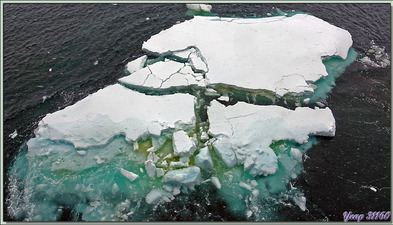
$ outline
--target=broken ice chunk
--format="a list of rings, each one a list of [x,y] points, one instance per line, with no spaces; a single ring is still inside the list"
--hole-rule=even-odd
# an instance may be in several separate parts
[[[193,155],[193,154],[196,149],[196,147],[194,143],[190,137],[189,137],[185,131],[181,130],[174,133],[173,134],[173,143],[174,155],[177,156],[189,156]]]
[[[12,139],[14,139],[18,134],[16,128],[15,131],[8,136]]]
[[[167,172],[162,179],[163,182],[177,186],[185,186],[192,187],[200,182],[200,168],[195,166],[190,167],[182,169],[174,170]]]
[[[163,200],[164,195],[165,196],[169,194],[165,191],[161,189],[154,189],[148,193],[146,197],[146,203],[149,204],[156,204],[160,202],[162,200]]]
[[[126,178],[132,182],[136,180],[139,176],[136,174],[126,170],[122,168],[121,167],[120,171],[122,175],[126,177]]]
[[[126,68],[131,74],[143,68],[147,60],[147,56],[145,55],[144,55],[130,62],[126,65]]]
[[[87,154],[86,151],[84,151],[80,150],[82,151],[77,151],[78,154],[82,156],[85,156]]]
[[[290,154],[291,152],[291,156],[296,159],[296,160],[300,162],[301,160],[302,162],[302,154],[299,149],[293,148],[292,147]]]
[[[297,205],[298,205],[301,210],[304,211],[306,210],[306,198],[302,195],[298,195],[300,196],[295,196],[293,199],[296,204]]]
[[[215,185],[217,189],[221,189],[221,185],[218,178],[216,177],[211,177],[211,182]]]
[[[148,159],[145,163],[145,168],[149,177],[152,179],[154,179],[156,174],[156,169],[157,169],[153,161],[149,160]]]
[[[224,139],[220,139],[213,143],[213,145],[214,149],[217,154],[224,162],[229,168],[231,168],[235,166],[237,162],[236,156],[233,150],[232,149],[232,145],[228,140]]]
[[[201,148],[199,154],[196,155],[194,160],[196,165],[201,168],[205,169],[209,168],[213,168],[213,163],[210,152],[209,151],[208,147]]]
[[[197,11],[201,11],[210,12],[212,8],[212,6],[207,4],[186,4],[186,6],[189,10],[190,9]]]

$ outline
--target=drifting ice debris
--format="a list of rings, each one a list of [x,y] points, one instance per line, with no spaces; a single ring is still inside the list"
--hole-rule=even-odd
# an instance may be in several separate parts
[[[126,170],[125,171],[122,167],[120,170],[121,174],[127,178],[128,180],[132,182],[136,180],[139,176],[136,174]]]
[[[164,190],[160,189],[153,189],[152,191],[147,194],[146,199],[146,203],[151,204],[155,204],[162,200],[165,195],[167,194]]]
[[[163,182],[169,184],[177,186],[185,186],[192,187],[200,182],[200,171],[199,167],[193,166],[191,167],[182,169],[174,170],[167,172],[162,179]]]
[[[150,96],[133,91],[118,84],[115,84],[102,89],[71,106],[51,114],[47,114],[39,123],[38,128],[35,132],[36,138],[30,139],[27,144],[28,146],[35,142],[46,139],[67,141],[73,144],[77,148],[86,148],[92,146],[104,145],[114,136],[120,134],[124,134],[127,141],[137,140],[141,136],[149,134],[159,136],[162,130],[178,127],[189,126],[194,125],[194,101],[195,97],[187,94],[177,94],[161,96]],[[29,151],[32,150],[29,146]]]
[[[300,162],[301,160],[302,162],[302,154],[299,149],[293,148],[292,147],[290,154],[291,152],[291,156],[295,158],[296,160]]]
[[[87,154],[86,151],[77,151],[78,154],[82,156],[86,155]]]
[[[9,138],[13,139],[18,135],[17,130],[16,130],[8,136],[11,137]]]
[[[352,42],[351,36],[348,31],[341,29],[313,16],[304,14],[298,14],[290,17],[282,16],[255,19],[208,17],[196,16],[192,19],[176,25],[153,36],[147,41],[143,43],[143,49],[159,54],[185,49],[190,46],[196,46],[202,55],[209,69],[205,75],[211,86],[219,84],[250,90],[268,90],[282,95],[289,93],[298,95],[313,92],[314,88],[311,84],[319,79],[328,75],[325,67],[322,62],[322,58],[337,56],[345,59]],[[248,74],[243,77],[239,74]]]
[[[306,198],[304,196],[300,195],[299,196],[295,196],[293,199],[296,204],[297,205],[298,205],[301,210],[304,211],[306,210]]]
[[[274,140],[294,140],[299,143],[306,143],[310,135],[334,136],[335,132],[335,120],[329,108],[321,109],[311,109],[307,107],[299,107],[294,110],[290,110],[279,106],[263,106],[253,105],[242,102],[227,107],[214,100],[208,108],[208,114],[210,126],[209,133],[216,139],[213,143],[213,146],[219,156],[229,168],[237,164],[244,164],[246,170],[253,175],[265,175],[274,174],[278,168],[276,155],[270,147]]]
[[[186,4],[186,7],[189,9],[197,11],[201,11],[210,12],[212,8],[212,6],[207,4]]]
[[[173,134],[173,143],[174,155],[177,156],[192,156],[194,152],[196,149],[196,147],[194,143],[190,137],[188,136],[186,132],[181,130],[174,133]]]
[[[211,177],[211,182],[215,185],[217,189],[221,189],[221,185],[218,178],[216,177]]]
[[[200,149],[199,153],[196,155],[194,160],[196,165],[199,167],[204,169],[209,168],[213,168],[213,163],[210,152],[209,151],[208,147],[203,147],[205,148]]]

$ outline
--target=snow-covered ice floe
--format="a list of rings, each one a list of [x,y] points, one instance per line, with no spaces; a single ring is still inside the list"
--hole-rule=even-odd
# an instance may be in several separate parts
[[[331,111],[329,108],[321,109],[317,108],[313,109],[306,107],[299,107],[294,110],[290,110],[279,106],[258,106],[240,102],[235,105],[226,107],[214,100],[208,110],[208,115],[210,125],[209,132],[215,139],[213,145],[216,152],[228,167],[232,167],[238,164],[244,164],[244,170],[248,170],[251,175],[265,175],[274,174],[278,168],[277,163],[277,156],[269,146],[274,142],[280,140],[294,140],[299,143],[306,143],[310,135],[331,136],[335,136],[335,120]]]
[[[300,95],[313,92],[315,88],[314,82],[328,75],[322,60],[327,58],[336,56],[345,59],[352,44],[351,36],[348,31],[341,29],[313,16],[304,14],[299,14],[289,17],[282,16],[263,18],[228,18],[196,16],[192,19],[176,25],[153,36],[143,44],[143,49],[150,53],[186,59],[186,63],[176,63],[170,60],[154,66],[148,66],[123,79],[119,82],[134,85],[155,88],[165,88],[190,84],[215,86],[222,84],[246,90],[267,90],[282,96],[286,94]],[[163,68],[162,64],[169,64],[165,68],[156,74],[154,67]],[[195,72],[203,72],[205,80],[201,83],[201,78]],[[165,71],[165,75],[159,74]],[[190,71],[191,67],[194,72]]]
[[[304,154],[316,141],[315,136],[335,136],[335,120],[331,110],[320,103],[322,108],[298,107],[291,109],[276,105],[254,105],[230,93],[229,89],[245,95],[258,91],[262,94],[302,96],[304,104],[309,104],[327,93],[331,88],[316,89],[317,83],[326,78],[331,80],[331,68],[342,72],[356,54],[351,54],[351,34],[311,15],[299,14],[290,17],[280,16],[264,18],[244,18],[197,17],[176,25],[153,36],[142,45],[147,54],[126,64],[126,73],[131,75],[120,78],[118,84],[111,85],[62,110],[46,115],[39,123],[34,137],[27,142],[28,151],[18,158],[10,172],[10,194],[8,210],[13,217],[31,221],[46,221],[59,220],[65,209],[72,209],[74,218],[89,221],[137,221],[154,220],[143,211],[151,206],[153,211],[163,204],[169,204],[179,196],[185,196],[200,185],[209,185],[214,188],[215,199],[226,201],[229,209],[249,220],[266,220],[272,212],[266,202],[273,200],[286,206],[297,205],[303,212],[307,208],[306,199],[299,189],[289,182],[300,174]],[[202,4],[187,6],[197,10],[211,11],[209,7]],[[337,58],[352,58],[343,64]],[[152,60],[146,55],[159,57]],[[17,136],[16,131],[9,137]],[[335,59],[328,64],[329,58]]]

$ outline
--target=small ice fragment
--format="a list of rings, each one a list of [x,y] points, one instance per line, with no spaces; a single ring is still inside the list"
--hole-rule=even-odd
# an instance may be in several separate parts
[[[145,55],[142,56],[130,62],[126,65],[126,68],[131,74],[143,68],[147,60],[147,56]]]
[[[168,165],[167,161],[165,159],[161,164],[160,166],[163,167],[167,167]]]
[[[172,158],[172,154],[170,153],[163,158],[164,160],[170,158]]]
[[[259,185],[258,184],[256,180],[253,180],[250,182],[251,184],[252,185],[255,187]]]
[[[291,150],[291,156],[295,159],[300,162],[301,160],[302,162],[302,154],[299,149],[293,148]]]
[[[174,155],[179,156],[189,156],[193,155],[193,154],[196,149],[196,147],[194,143],[190,138],[185,131],[181,130],[174,133],[173,134],[173,143]]]
[[[218,98],[218,100],[228,102],[229,100],[229,96],[222,96]]]
[[[147,152],[155,152],[156,150],[154,146],[148,149],[147,148]]]
[[[53,71],[52,70],[52,68],[49,68],[49,72]]]
[[[77,151],[78,154],[82,156],[85,156],[87,154],[86,151],[80,150],[82,151]]]
[[[136,174],[132,172],[125,170],[122,168],[121,167],[120,171],[122,175],[126,177],[126,178],[132,182],[138,178],[139,176]]]
[[[377,189],[371,186],[370,185],[370,189],[375,192],[377,192]]]
[[[206,132],[202,132],[201,135],[201,140],[208,140],[209,138],[208,134]]]
[[[164,185],[162,186],[163,188],[164,189],[169,192],[173,192],[173,187],[168,185]]]
[[[119,190],[118,186],[115,182],[112,187],[112,194],[116,194]]]
[[[232,145],[228,140],[228,139],[217,140],[213,145],[214,149],[217,154],[224,162],[229,168],[231,168],[235,166],[237,162],[236,154],[235,153],[232,149]]]
[[[211,182],[215,185],[217,189],[220,189],[221,187],[221,185],[218,178],[216,177],[211,177]]]
[[[303,196],[296,196],[295,198],[294,196],[294,200],[296,204],[297,205],[298,205],[301,210],[304,211],[306,210],[306,198]]]
[[[139,145],[138,142],[135,141],[133,144],[133,150],[135,151],[139,149]]]
[[[250,191],[252,190],[252,187],[249,185],[243,182],[241,182],[240,181],[239,186],[244,188]]]
[[[159,158],[155,153],[151,152],[150,152],[147,158],[147,160],[150,160],[154,162],[155,164],[159,159]]]
[[[208,147],[205,147],[200,150],[200,152],[195,157],[195,165],[199,166],[201,168],[213,168],[213,163],[210,152],[209,153]]]
[[[211,88],[207,88],[205,92],[205,95],[208,96],[214,96],[212,97],[216,96],[217,96],[217,97],[221,95],[218,93],[218,92]]]
[[[140,168],[140,172],[143,173],[144,173],[144,172],[143,168]]]
[[[44,103],[47,98],[47,96],[43,96],[42,99],[42,103]]]
[[[200,168],[195,166],[190,167],[182,169],[174,170],[167,172],[161,180],[165,183],[172,184],[178,186],[178,185],[191,186],[191,187],[200,182]]]
[[[323,107],[326,106],[322,103],[318,101],[316,103],[319,107]]]
[[[253,196],[257,197],[259,194],[259,190],[256,189],[252,191]]]
[[[163,200],[168,203],[168,202],[172,202],[171,201],[168,197],[164,195],[163,197],[162,195],[162,200]]]
[[[310,99],[311,98],[307,98],[302,101],[306,104],[308,104],[310,100]]]
[[[165,172],[162,168],[158,168],[156,169],[157,177],[161,177],[164,176]]]
[[[156,167],[153,161],[149,160],[148,159],[145,163],[145,168],[149,177],[152,179],[154,179],[154,178],[156,174]]]
[[[192,10],[199,11],[210,12],[212,8],[212,6],[207,4],[186,4],[186,6],[187,8]]]
[[[180,194],[180,188],[178,187],[174,187],[173,192],[173,193],[171,194],[176,195]]]
[[[247,218],[251,217],[253,213],[251,210],[247,210]]]
[[[13,139],[18,135],[17,131],[15,128],[14,132],[9,135],[10,138]]]
[[[162,198],[164,195],[163,191],[159,189],[153,189],[152,191],[147,194],[146,199],[146,203],[151,204],[155,204],[159,202],[159,201],[163,199]]]
[[[92,158],[95,159],[97,164],[100,165],[104,163],[105,161],[105,157],[95,156]]]
[[[148,18],[147,16],[146,21],[150,20],[149,16]]]
[[[92,64],[97,65],[98,65],[98,60],[97,60]]]

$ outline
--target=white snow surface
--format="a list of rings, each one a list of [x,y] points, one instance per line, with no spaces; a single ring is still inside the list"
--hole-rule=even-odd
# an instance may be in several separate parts
[[[175,25],[153,36],[142,45],[145,51],[161,54],[171,51],[180,51],[192,47],[197,47],[207,65],[206,77],[210,85],[223,84],[248,89],[269,90],[281,95],[288,93],[295,94],[301,94],[313,91],[315,87],[309,84],[328,75],[322,60],[323,57],[338,56],[345,59],[352,42],[350,32],[334,26],[314,16],[303,14],[299,14],[289,17],[282,16],[263,18],[228,18],[196,16],[192,19]]]
[[[307,143],[309,135],[334,136],[335,132],[335,120],[331,111],[328,107],[323,109],[317,108],[313,109],[306,107],[299,107],[294,110],[287,109],[279,106],[259,106],[240,102],[234,105],[226,107],[215,100],[214,100],[208,108],[208,116],[210,125],[209,132],[216,139],[213,143],[213,147],[228,167],[232,167],[238,164],[244,164],[245,170],[249,170],[250,174],[255,175],[265,175],[274,174],[277,169],[277,157],[273,151],[269,146],[276,141],[281,140],[294,140],[299,143]]]
[[[147,56],[145,55],[143,56],[142,56],[128,63],[127,62],[126,68],[130,73],[134,73],[134,72],[139,70],[143,68],[147,60]]]
[[[77,148],[85,148],[105,144],[113,137],[120,134],[124,134],[127,141],[134,141],[145,135],[152,135],[159,136],[163,130],[191,126],[195,123],[194,106],[194,101],[195,97],[187,94],[177,94],[161,96],[150,96],[136,92],[124,87],[119,84],[115,84],[102,89],[78,102],[64,109],[51,114],[48,114],[41,120],[35,133],[37,138],[56,140],[60,140],[72,143]]]

